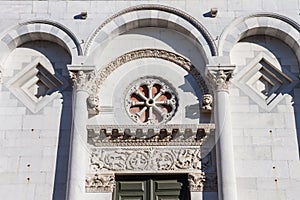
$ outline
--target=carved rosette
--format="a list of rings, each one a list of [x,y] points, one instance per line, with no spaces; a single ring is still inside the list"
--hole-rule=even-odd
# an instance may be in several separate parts
[[[150,124],[157,124],[166,122],[170,120],[174,114],[177,108],[177,100],[175,92],[164,82],[157,78],[144,77],[134,82],[131,86],[125,98],[125,104],[126,110],[129,116],[135,123],[147,125]]]
[[[89,165],[90,167],[90,171],[94,173],[106,171],[120,172],[121,171],[154,171],[152,170],[161,171],[171,170],[174,171],[197,171],[201,170],[200,152],[199,148],[187,148],[182,149],[174,148],[144,148],[142,149],[138,148],[126,149],[120,148],[116,149],[110,148],[101,149],[93,148],[90,157]]]
[[[204,172],[200,173],[190,173],[188,174],[189,188],[191,192],[203,192],[203,189],[205,180],[205,176]]]
[[[107,192],[109,193],[113,192],[115,185],[115,178],[114,174],[88,174],[86,177],[86,183],[85,188],[86,186],[86,192],[103,193]]]
[[[222,90],[224,91],[228,91],[230,86],[230,81],[233,77],[233,71],[234,67],[215,67],[213,68],[208,70],[207,76],[209,81],[215,90],[218,91]]]

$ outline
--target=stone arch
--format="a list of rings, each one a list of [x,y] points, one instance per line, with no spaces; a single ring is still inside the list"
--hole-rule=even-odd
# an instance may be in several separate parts
[[[240,18],[234,21],[222,34],[219,41],[219,55],[229,56],[230,51],[235,44],[242,39],[250,36],[259,35],[265,35],[277,38],[287,44],[295,53],[300,62],[300,41],[299,39],[300,25],[291,19],[281,15],[272,13],[259,13]]]
[[[96,80],[96,85],[97,85],[99,89],[103,83],[110,74],[119,67],[128,62],[139,59],[150,58],[154,58],[166,60],[170,62],[172,62],[176,64],[191,74],[197,82],[201,91],[205,94],[209,93],[209,90],[204,80],[201,75],[192,63],[186,58],[178,54],[164,50],[158,49],[139,49],[141,50],[137,50],[129,52],[118,57],[107,65],[99,70],[97,73],[95,80]]]
[[[127,8],[115,14],[103,22],[93,33],[88,40],[85,46],[84,51],[85,56],[91,53],[96,47],[100,45],[108,39],[130,30],[132,29],[149,26],[165,28],[169,28],[179,32],[191,38],[202,46],[203,55],[206,59],[210,56],[217,56],[217,48],[212,37],[202,24],[198,22],[195,18],[182,11],[178,9],[167,6],[152,4],[150,5],[139,5]]]
[[[3,34],[0,41],[0,50],[2,53],[0,60],[2,64],[8,55],[13,50],[17,47],[27,42],[31,41],[40,40],[44,40],[56,43],[66,49],[73,59],[74,57],[82,55],[82,50],[79,42],[74,34],[66,27],[56,22],[47,20],[30,20],[32,21],[27,21],[20,23],[14,27],[13,27]]]

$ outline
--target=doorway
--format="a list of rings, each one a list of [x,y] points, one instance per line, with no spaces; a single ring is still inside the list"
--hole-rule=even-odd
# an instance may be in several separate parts
[[[188,182],[187,175],[144,175],[116,176],[116,186],[114,192],[114,200],[190,200],[190,193],[188,189]]]

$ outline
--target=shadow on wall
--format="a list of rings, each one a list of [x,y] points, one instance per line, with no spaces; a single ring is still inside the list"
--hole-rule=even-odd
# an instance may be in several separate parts
[[[22,47],[27,48],[33,49],[41,53],[46,56],[53,65],[56,77],[63,77],[70,84],[59,92],[62,94],[61,116],[55,116],[60,118],[60,124],[58,136],[57,152],[56,159],[56,165],[54,173],[54,179],[52,200],[63,200],[66,198],[68,167],[69,154],[70,140],[72,120],[72,86],[67,67],[67,64],[71,64],[71,58],[67,51],[60,46],[54,43],[46,41],[34,41],[23,44]]]
[[[289,95],[291,100],[289,101],[287,97],[282,100],[278,104],[284,109],[279,109],[279,106],[277,106],[270,112],[277,112],[281,113],[285,112],[286,126],[288,127],[282,127],[285,132],[277,136],[286,137],[290,137],[291,145],[290,143],[289,148],[293,148],[296,143],[292,143],[293,138],[294,136],[297,142],[298,157],[300,150],[300,83],[293,85],[294,88],[288,89],[288,86],[280,86],[278,90],[274,91],[272,95],[275,94],[275,99],[279,95]],[[299,76],[300,69],[299,68],[300,64],[295,54],[291,48],[279,39],[268,36],[252,36],[242,40],[241,42],[247,42],[253,44],[252,49],[254,53],[254,56],[260,52],[255,50],[258,46],[260,49],[264,48],[267,53],[271,52],[276,58],[280,64],[282,72],[289,77],[293,76],[295,77],[294,82]],[[283,82],[284,82],[284,76],[276,76]]]
[[[201,112],[202,94],[202,93],[197,83],[193,77],[192,75],[188,74],[189,75],[184,76],[184,84],[180,85],[179,87],[183,92],[195,94],[197,96],[198,100],[199,103],[190,105],[187,105],[185,108],[185,118],[192,119],[197,119],[199,118],[199,123],[211,123],[213,120],[213,113],[209,112]]]

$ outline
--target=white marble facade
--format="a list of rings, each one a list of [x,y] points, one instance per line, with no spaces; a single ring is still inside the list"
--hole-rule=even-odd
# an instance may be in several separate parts
[[[299,200],[300,176],[299,146],[300,138],[300,102],[299,98],[300,26],[299,19],[300,1],[236,0],[118,1],[93,0],[87,1],[0,1],[0,121],[0,197],[10,200],[113,200],[115,176],[138,174],[187,174],[192,200]]]

